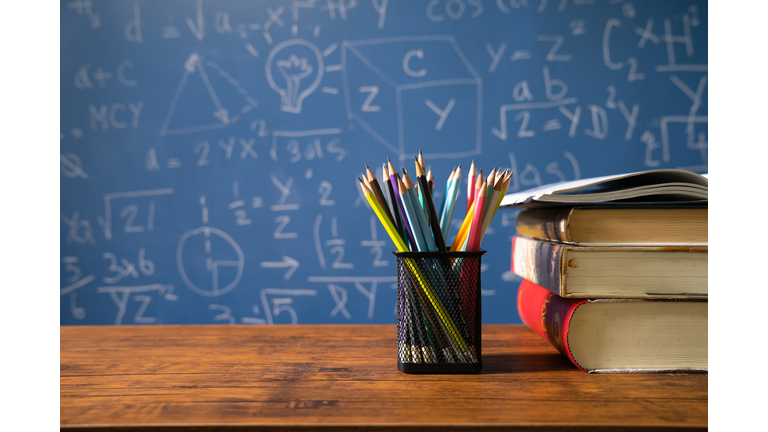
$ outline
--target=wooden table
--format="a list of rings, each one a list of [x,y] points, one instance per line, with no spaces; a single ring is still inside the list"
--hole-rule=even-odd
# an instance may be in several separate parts
[[[303,326],[137,326],[109,327],[80,326],[60,328],[60,422],[62,428],[125,431],[151,426],[153,431],[288,430],[334,430],[341,427],[359,431],[361,426],[377,426],[365,430],[431,431],[492,429],[497,430],[669,430],[706,429],[708,409],[708,375],[679,374],[591,375],[580,371],[533,332],[521,325],[489,325],[483,327],[483,373],[472,375],[408,375],[397,370],[395,325]]]

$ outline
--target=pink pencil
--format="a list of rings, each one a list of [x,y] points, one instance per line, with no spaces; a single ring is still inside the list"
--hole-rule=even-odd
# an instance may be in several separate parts
[[[467,206],[466,211],[468,212],[473,202],[475,194],[475,188],[474,190],[475,182],[475,166],[473,160],[468,173],[467,199]]]
[[[487,191],[486,182],[483,182],[477,197],[475,199],[475,209],[468,239],[467,251],[478,251],[480,246],[483,215],[483,210],[485,207],[485,203],[487,195]]]

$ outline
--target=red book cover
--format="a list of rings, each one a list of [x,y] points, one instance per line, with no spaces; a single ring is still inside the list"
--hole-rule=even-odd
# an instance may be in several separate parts
[[[579,299],[563,298],[540,286],[528,280],[524,279],[519,288],[517,302],[519,315],[525,324],[556,348],[580,369],[586,372],[573,358],[568,346],[568,336],[569,323],[576,308],[580,305],[587,302],[587,299]]]

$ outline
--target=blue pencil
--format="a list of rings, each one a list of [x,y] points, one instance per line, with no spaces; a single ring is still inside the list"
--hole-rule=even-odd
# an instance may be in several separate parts
[[[455,170],[456,169],[454,169],[449,176],[447,181],[446,182],[446,187],[445,192],[442,197],[440,205],[438,211],[438,218],[441,219],[443,214],[446,209],[445,205],[448,195],[449,197],[449,192],[452,180]]]
[[[423,236],[423,231],[419,225],[419,221],[416,215],[421,212],[415,208],[411,199],[411,194],[408,193],[408,189],[402,180],[398,178],[399,182],[399,193],[405,212],[406,218],[410,226],[412,236],[416,244],[416,251],[429,251]]]
[[[446,196],[449,196],[446,200],[446,206],[441,216],[440,223],[443,236],[446,243],[447,243],[453,214],[455,207],[455,203],[458,195],[461,179],[461,166],[457,170],[453,175]]]
[[[413,184],[405,171],[404,178],[404,182],[407,188],[407,192],[410,196],[414,206],[416,217],[427,247],[424,251],[438,251],[437,247],[425,215],[419,206],[419,201],[418,194],[413,186]]]

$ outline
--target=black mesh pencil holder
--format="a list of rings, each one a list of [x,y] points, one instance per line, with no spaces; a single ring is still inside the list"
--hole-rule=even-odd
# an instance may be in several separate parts
[[[485,250],[472,252],[393,252],[397,259],[398,288],[397,293],[398,369],[407,373],[475,373],[480,371],[482,366],[481,349],[481,258]]]

